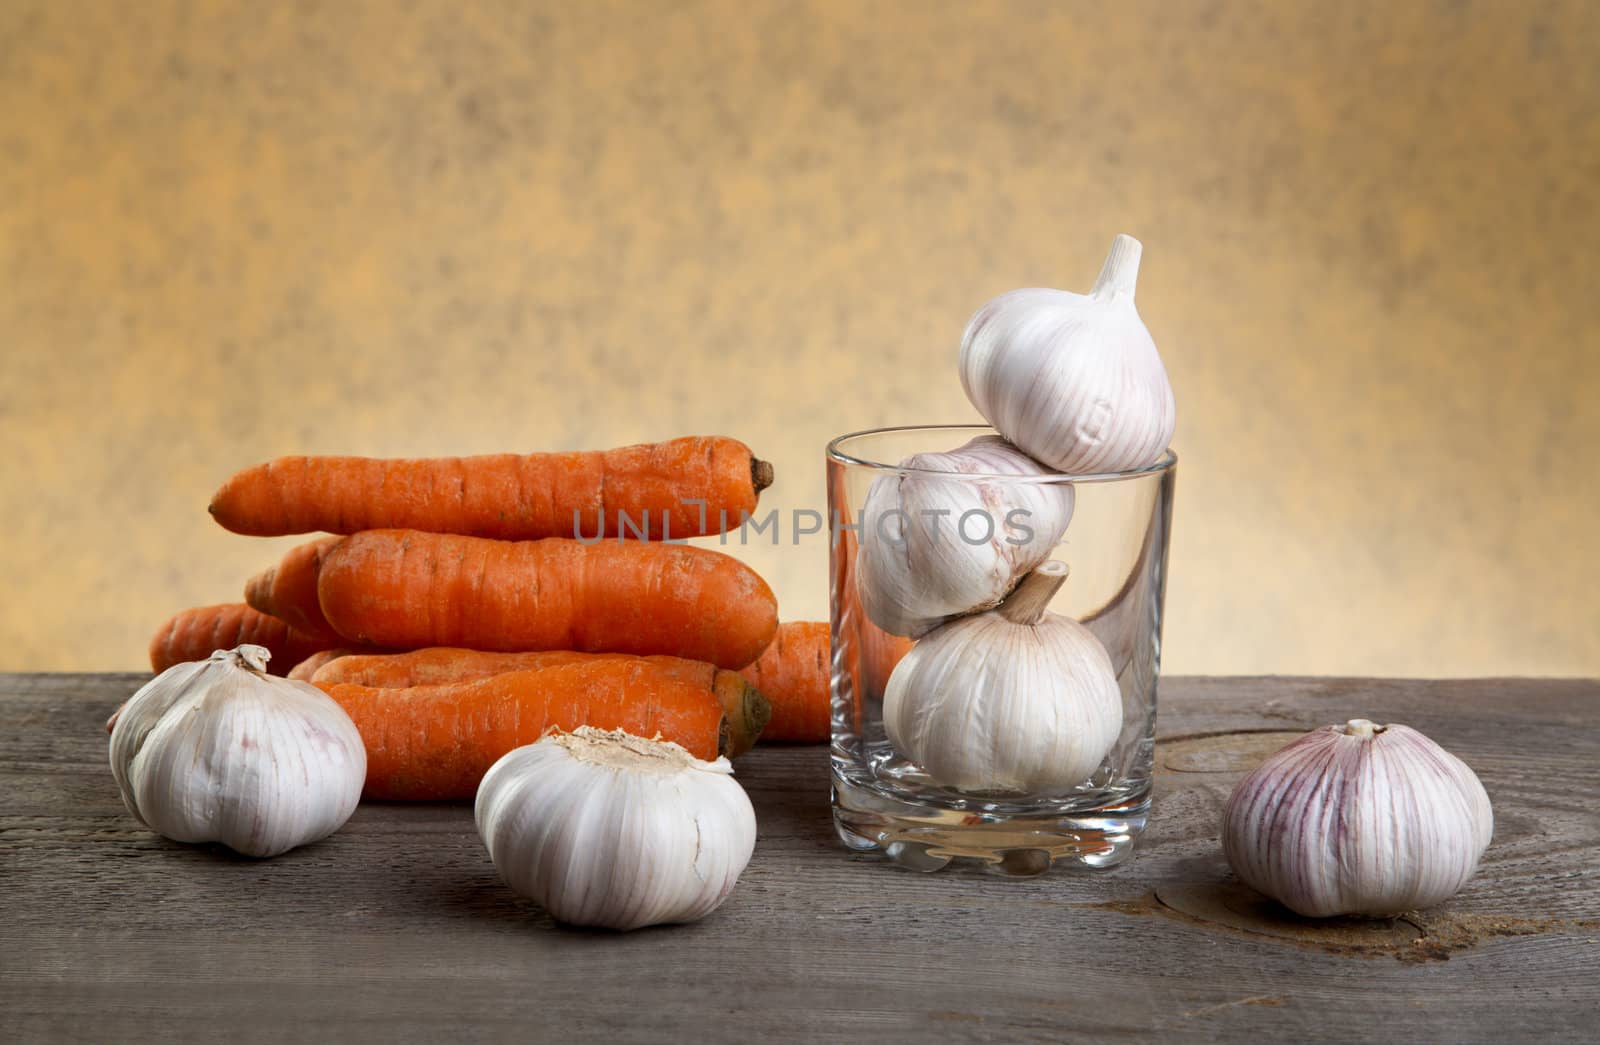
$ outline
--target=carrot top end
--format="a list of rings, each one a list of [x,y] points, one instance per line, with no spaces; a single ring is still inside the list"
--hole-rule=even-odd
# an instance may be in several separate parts
[[[775,473],[774,466],[769,462],[752,457],[751,466],[752,481],[755,492],[759,494],[772,485],[775,479]]]

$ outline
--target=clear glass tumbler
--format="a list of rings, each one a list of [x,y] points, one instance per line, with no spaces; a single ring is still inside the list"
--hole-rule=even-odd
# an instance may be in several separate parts
[[[880,853],[902,866],[931,872],[958,858],[972,858],[1003,874],[1038,874],[1060,861],[1099,869],[1128,860],[1150,809],[1162,615],[1176,458],[1170,451],[1147,469],[1104,475],[999,476],[901,467],[896,463],[918,453],[945,453],[993,429],[969,425],[882,429],[841,436],[827,447],[827,481],[831,515],[832,749],[833,814],[838,835],[854,851]],[[982,541],[1051,542],[1028,552],[1029,560],[1054,559],[1067,565],[1067,580],[1048,602],[1048,611],[1080,621],[1103,645],[1121,695],[1121,727],[1105,756],[1085,779],[1026,791],[965,789],[943,783],[895,747],[884,719],[886,689],[900,659],[932,633],[883,611],[881,569],[861,554],[900,546],[870,544],[941,537],[964,543],[949,554],[988,563]],[[913,502],[925,510],[922,524],[882,512],[883,500],[867,501],[876,484],[879,491],[933,490],[940,496]],[[1071,516],[1057,539],[1048,520],[1031,517],[1043,498],[1067,499]],[[983,688],[995,673],[964,670],[941,676]],[[914,569],[895,590],[903,602],[916,602],[919,579]],[[898,686],[896,714],[911,704],[906,680],[926,674],[907,671]],[[962,706],[980,711],[993,694],[971,691]],[[1102,712],[1106,737],[1114,726],[1114,709]],[[929,503],[952,506],[950,515],[927,509]],[[927,563],[914,546],[907,562]],[[969,730],[961,721],[950,736]]]

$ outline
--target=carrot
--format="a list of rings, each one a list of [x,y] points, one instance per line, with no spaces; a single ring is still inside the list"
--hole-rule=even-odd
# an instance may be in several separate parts
[[[772,706],[771,718],[761,735],[764,740],[807,742],[827,741],[830,736],[830,638],[828,622],[785,622],[779,626],[771,643],[757,660],[739,673],[768,698]]]
[[[772,713],[768,699],[756,689],[736,682],[733,673],[704,662],[668,656],[636,657],[624,654],[595,654],[566,651],[524,652],[490,652],[436,646],[405,653],[345,656],[322,664],[310,679],[318,684],[350,683],[375,688],[402,688],[460,683],[506,673],[609,660],[642,663],[663,677],[677,678],[714,691],[723,702],[729,733],[725,754],[735,758],[752,748]]]
[[[405,801],[472,798],[484,773],[499,758],[515,748],[536,741],[549,729],[571,730],[586,725],[672,740],[703,760],[715,758],[726,746],[727,730],[723,704],[714,689],[730,686],[751,694],[749,686],[734,672],[719,672],[711,687],[675,675],[645,661],[606,658],[496,675],[467,682],[407,688],[381,688],[339,683],[318,683],[353,719],[365,742],[368,761],[366,797]]]
[[[737,669],[756,659],[776,631],[776,601],[769,587],[754,571],[733,558],[711,550],[684,545],[609,541],[593,544],[561,539],[513,542],[400,530],[375,530],[351,535],[325,557],[319,576],[319,602],[331,626],[347,640],[392,648],[455,646],[494,651],[568,650],[672,655]]]
[[[636,659],[624,654],[593,654],[570,651],[491,652],[449,647],[430,647],[402,653],[348,656],[326,664],[317,671],[312,680],[317,683],[347,683],[386,689],[458,683],[495,675],[612,657],[625,660]],[[669,657],[650,657],[652,661],[701,664]],[[708,670],[719,670],[706,664]]]
[[[322,558],[344,538],[333,536],[299,545],[289,551],[280,562],[251,578],[245,586],[245,602],[260,612],[275,616],[306,633],[330,637],[334,634],[317,602],[316,578]]]
[[[282,620],[259,612],[242,603],[193,608],[179,612],[162,625],[151,641],[149,652],[152,669],[158,673],[176,664],[206,658],[217,649],[230,649],[242,644],[255,644],[267,648],[271,654],[269,669],[273,674],[284,675],[299,662],[323,647],[323,639],[296,630]]]
[[[345,647],[339,647],[316,652],[303,659],[288,672],[287,677],[293,680],[311,682],[320,668],[340,658],[353,655],[356,651]]]
[[[238,472],[214,495],[209,511],[224,528],[248,535],[276,535],[320,531],[347,534],[367,529],[404,528],[513,540],[552,537],[639,536],[652,539],[716,534],[740,523],[743,512],[754,512],[760,491],[772,483],[772,466],[753,457],[747,445],[727,437],[687,437],[605,451],[412,459],[379,459],[355,457],[285,457]],[[703,508],[684,500],[704,500]]]

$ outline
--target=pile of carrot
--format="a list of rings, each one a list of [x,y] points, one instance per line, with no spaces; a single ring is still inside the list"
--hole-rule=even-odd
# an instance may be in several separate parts
[[[155,671],[247,642],[267,647],[272,670],[322,687],[352,715],[368,748],[367,797],[412,800],[471,797],[482,775],[497,758],[551,730],[588,725],[674,740],[700,758],[740,755],[759,739],[815,742],[829,736],[827,624],[778,621],[774,593],[758,574],[727,554],[663,540],[717,534],[742,523],[772,479],[772,469],[735,439],[692,437],[608,451],[399,460],[340,457],[286,457],[238,472],[215,494],[210,514],[231,532],[260,536],[325,531],[245,583],[244,602],[184,610],[159,628],[149,651]]]

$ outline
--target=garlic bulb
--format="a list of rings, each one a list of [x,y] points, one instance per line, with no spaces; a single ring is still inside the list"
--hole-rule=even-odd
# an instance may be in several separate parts
[[[1106,473],[1145,467],[1156,461],[1168,446],[1175,427],[1175,402],[1160,355],[1133,302],[1142,245],[1130,236],[1116,236],[1095,286],[1087,296],[1051,289],[1021,289],[998,296],[980,308],[969,322],[962,340],[960,366],[963,385],[970,401],[1001,434],[1043,464],[1067,474]]]
[[[1070,521],[1075,495],[1070,484],[959,478],[939,472],[965,475],[1036,477],[1050,473],[1002,438],[985,434],[950,452],[916,454],[899,463],[907,472],[881,476],[873,482],[861,507],[856,583],[864,611],[879,628],[894,635],[917,637],[953,617],[996,606],[1026,572],[1049,556]]]
[[[485,774],[476,798],[476,823],[494,864],[513,889],[533,899],[561,922],[626,930],[654,924],[692,921],[712,912],[727,898],[752,854],[756,833],[754,810],[725,758],[700,762],[678,745],[584,726],[569,734],[556,733],[506,754]]]
[[[1080,784],[1093,774],[1114,745],[1123,723],[1120,690],[1106,651],[1089,631],[1072,619],[1046,612],[1047,603],[1065,580],[1067,567],[1051,560],[1036,568],[998,610],[952,621],[925,637],[895,667],[885,692],[883,719],[889,741],[901,755],[920,765],[933,782],[962,790],[1035,792]]]
[[[110,726],[110,764],[123,801],[138,821],[165,837],[185,843],[218,842],[241,854],[265,858],[320,839],[344,825],[358,804],[366,772],[366,752],[353,721],[332,699],[310,684],[267,676],[268,649],[244,644],[233,650],[218,650],[207,660],[174,665],[144,686],[121,707]]]
[[[1226,858],[1244,882],[1304,916],[1389,915],[1430,906],[1453,896],[1472,875],[1492,835],[1493,817],[1489,799],[1473,770],[1420,733],[1404,725],[1377,725],[1362,718],[1315,730],[1268,758],[1240,782],[1226,804],[1222,832]]]

